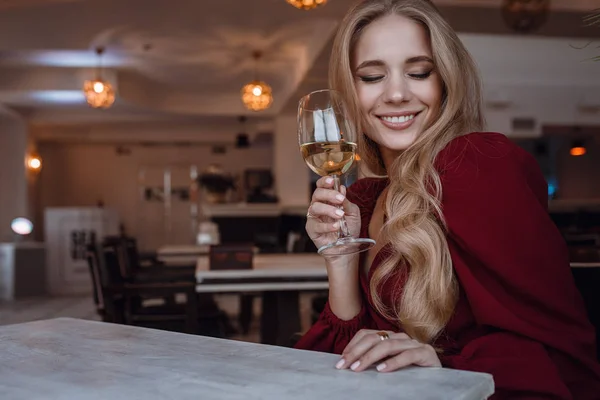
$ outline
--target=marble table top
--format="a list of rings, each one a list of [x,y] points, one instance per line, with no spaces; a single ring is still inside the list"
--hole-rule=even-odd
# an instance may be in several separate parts
[[[487,398],[493,391],[493,380],[491,375],[438,368],[411,368],[393,373],[338,371],[333,367],[338,359],[336,355],[141,328],[67,318],[59,318],[0,327],[0,398],[8,400],[43,400],[150,399],[206,400],[301,399],[378,399],[426,399],[478,400]]]

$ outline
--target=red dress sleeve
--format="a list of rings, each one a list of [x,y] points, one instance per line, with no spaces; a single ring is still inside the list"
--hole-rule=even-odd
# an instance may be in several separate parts
[[[455,139],[440,154],[437,161],[442,181],[442,207],[448,230],[448,241],[456,276],[478,326],[484,327],[487,334],[469,340],[458,354],[442,356],[442,362],[446,367],[490,373],[494,377],[496,388],[495,399],[600,399],[600,369],[596,360],[594,331],[586,315],[584,305],[571,274],[566,244],[547,213],[547,185],[535,160],[501,134],[477,133]]]
[[[358,331],[364,328],[373,328],[376,324],[372,317],[371,311],[363,296],[363,304],[358,315],[347,321],[339,319],[331,310],[328,302],[316,323],[304,334],[294,347],[298,349],[311,350],[340,354]],[[385,183],[380,180],[365,178],[357,181],[348,187],[347,194],[348,200],[357,205],[361,211],[362,237],[367,234],[369,221],[378,195]]]
[[[367,312],[364,303],[358,315],[352,319],[347,321],[339,319],[331,310],[328,301],[324,309],[316,323],[308,330],[296,344],[294,348],[299,349],[325,352],[337,354],[341,354],[344,349],[350,341],[360,329],[366,328],[371,325],[371,321]]]

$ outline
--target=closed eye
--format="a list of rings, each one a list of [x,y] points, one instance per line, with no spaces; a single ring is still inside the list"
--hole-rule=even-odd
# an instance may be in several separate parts
[[[374,75],[370,76],[360,76],[358,77],[361,81],[369,83],[372,82],[376,82],[382,79],[384,77],[381,75]]]
[[[422,80],[426,79],[431,75],[432,71],[428,71],[428,72],[421,74],[409,74],[409,76],[415,79]]]

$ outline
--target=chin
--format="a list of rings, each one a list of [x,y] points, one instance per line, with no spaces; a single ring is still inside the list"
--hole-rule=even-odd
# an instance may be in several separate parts
[[[414,142],[416,138],[416,134],[412,133],[400,133],[396,132],[389,137],[381,141],[380,145],[389,149],[389,150],[402,152],[403,151],[410,147]]]

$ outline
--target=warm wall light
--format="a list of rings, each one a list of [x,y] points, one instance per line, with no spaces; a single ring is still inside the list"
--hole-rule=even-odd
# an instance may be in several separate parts
[[[32,171],[34,172],[38,172],[41,170],[42,166],[42,160],[40,156],[36,154],[31,154],[27,159],[27,168]]]
[[[583,142],[584,141],[576,140],[572,142],[572,145],[570,151],[570,155],[573,156],[581,156],[585,154],[586,154],[586,148]]]

